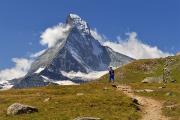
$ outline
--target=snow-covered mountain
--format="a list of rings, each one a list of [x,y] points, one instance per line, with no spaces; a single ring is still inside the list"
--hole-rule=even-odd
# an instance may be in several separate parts
[[[94,76],[99,76],[105,74],[107,70],[109,66],[117,67],[123,65],[121,64],[126,64],[132,61],[133,59],[125,55],[115,52],[110,48],[102,45],[91,35],[90,28],[87,22],[75,14],[70,14],[67,18],[66,23],[70,28],[65,39],[58,41],[55,46],[48,49],[32,63],[31,67],[29,71],[25,77],[18,79],[13,80],[14,87],[17,88],[32,87],[39,86],[43,86],[47,85],[52,82],[61,84],[66,83],[62,81],[68,81],[68,83],[79,83],[84,81],[91,80],[97,78]],[[88,75],[93,75],[91,76]]]

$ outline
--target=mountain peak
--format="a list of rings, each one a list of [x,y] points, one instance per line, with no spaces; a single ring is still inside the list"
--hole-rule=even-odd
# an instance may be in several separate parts
[[[90,29],[88,23],[84,20],[78,15],[76,14],[71,14],[73,13],[69,14],[67,18],[66,23],[73,27],[75,27],[81,32],[83,33],[81,34],[88,35],[90,34]]]
[[[45,86],[50,83],[54,83],[61,82],[65,80],[71,81],[74,83],[79,83],[95,79],[96,78],[94,73],[102,72],[107,70],[109,66],[117,67],[130,62],[134,60],[129,57],[119,53],[115,52],[111,49],[107,47],[100,44],[98,40],[91,36],[90,29],[87,22],[82,19],[82,18],[75,14],[69,14],[65,23],[72,28],[67,34],[67,38],[61,41],[60,44],[56,44],[55,46],[48,49],[32,63],[31,67],[26,76],[19,79],[15,79],[12,83],[13,87],[16,88],[34,87],[39,86]]]

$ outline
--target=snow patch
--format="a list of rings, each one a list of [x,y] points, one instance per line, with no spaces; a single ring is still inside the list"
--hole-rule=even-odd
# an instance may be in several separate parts
[[[55,83],[61,85],[80,85],[69,80],[61,80],[57,81],[56,79],[56,81],[48,78],[48,77],[42,75],[40,76],[44,78],[44,82],[50,82]]]
[[[40,67],[39,69],[34,72],[34,73],[38,74],[39,73],[45,69],[45,67]]]
[[[73,71],[69,72],[61,71],[62,75],[67,77],[71,79],[75,78],[79,78],[85,81],[89,81],[97,79],[104,75],[108,73],[108,71],[94,71],[86,74],[86,73],[79,72],[75,72]]]
[[[46,53],[44,52],[48,49],[43,49],[45,50],[42,50],[36,53],[30,55],[31,58],[36,58],[40,56],[44,53]]]
[[[68,80],[61,80],[63,81],[59,81],[53,82],[58,84],[61,85],[80,85],[78,84]]]
[[[52,80],[45,76],[42,75],[40,76],[44,78],[44,82],[51,82]]]

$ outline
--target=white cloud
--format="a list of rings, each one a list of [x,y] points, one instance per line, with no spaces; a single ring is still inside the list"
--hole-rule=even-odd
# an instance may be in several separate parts
[[[49,48],[54,46],[57,42],[66,38],[70,29],[70,27],[71,26],[67,25],[61,23],[57,25],[46,29],[41,35],[40,37],[41,39],[40,41],[41,45],[48,45]]]
[[[13,58],[12,60],[15,64],[15,66],[11,68],[7,69],[9,68],[0,71],[0,83],[5,82],[8,80],[14,79],[15,78],[19,78],[25,76],[30,68],[32,61],[27,59],[21,58]]]
[[[101,43],[106,41],[106,39],[107,39],[105,35],[103,35],[99,34],[96,28],[93,30],[91,30],[91,35],[97,40],[101,42]]]
[[[36,53],[30,55],[31,58],[35,58],[38,57],[43,54],[46,50],[45,48],[44,50],[42,50]]]
[[[102,45],[107,46],[111,48],[115,51],[126,55],[136,59],[150,58],[154,58],[165,57],[171,55],[173,55],[167,52],[164,52],[161,50],[156,46],[151,46],[147,44],[143,43],[137,38],[137,34],[136,32],[126,33],[127,37],[128,35],[127,39],[123,40],[119,37],[121,36],[117,36],[117,42],[113,42],[110,40],[105,39],[105,37],[100,35],[97,31],[95,28],[95,30],[91,30],[94,37],[95,38],[100,41]]]

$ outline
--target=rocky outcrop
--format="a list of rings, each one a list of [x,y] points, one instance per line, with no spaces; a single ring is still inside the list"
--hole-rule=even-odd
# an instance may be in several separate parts
[[[13,115],[26,114],[36,112],[38,112],[38,109],[35,107],[27,105],[24,105],[19,103],[16,103],[12,104],[12,105],[8,107],[7,112],[8,115]]]
[[[171,82],[175,82],[177,81],[173,79],[171,75],[171,71],[170,67],[175,61],[175,59],[168,57],[166,59],[165,57],[165,62],[163,70],[163,83]]]
[[[145,83],[162,83],[163,81],[163,80],[162,76],[158,77],[148,77],[146,78],[142,81],[140,82]]]

